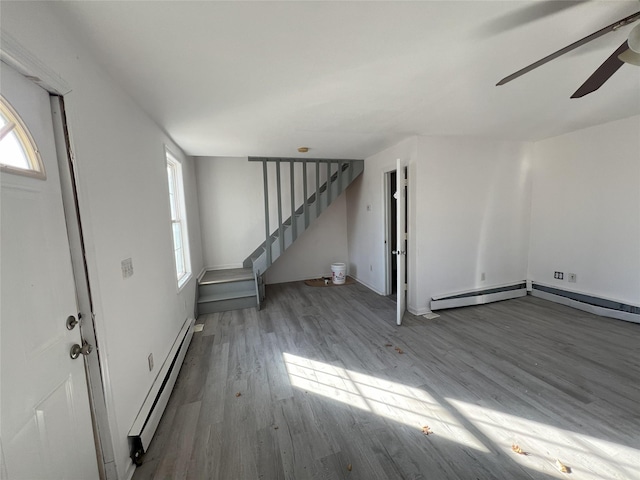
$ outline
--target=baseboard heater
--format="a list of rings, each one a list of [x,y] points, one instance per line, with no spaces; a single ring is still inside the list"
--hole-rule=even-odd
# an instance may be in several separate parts
[[[534,282],[532,282],[531,295],[562,304],[584,311],[598,315],[632,322],[636,323],[640,323],[640,306],[636,306],[617,301],[548,286]]]
[[[451,294],[436,296],[432,297],[430,304],[431,311],[442,309],[459,307],[489,303],[504,300],[527,296],[526,281],[521,282],[488,288],[477,289]]]
[[[189,317],[183,325],[144,402],[128,434],[132,462],[139,466],[156,430],[167,404],[193,335],[195,319]]]

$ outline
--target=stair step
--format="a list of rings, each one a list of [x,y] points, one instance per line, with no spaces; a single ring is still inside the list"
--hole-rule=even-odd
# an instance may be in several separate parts
[[[207,270],[198,283],[201,285],[205,285],[223,283],[253,280],[254,278],[253,270],[250,268],[235,268],[233,269]]]
[[[239,292],[248,291],[255,291],[255,278],[250,279],[220,283],[199,284],[198,289],[199,297],[204,298],[213,295],[221,295],[229,297]]]

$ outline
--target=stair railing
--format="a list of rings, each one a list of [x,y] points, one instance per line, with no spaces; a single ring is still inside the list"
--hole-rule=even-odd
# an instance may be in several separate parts
[[[260,157],[249,157],[249,161],[262,161],[264,195],[266,268],[272,264],[272,236],[270,224],[270,218],[269,173],[275,168],[277,216],[278,226],[277,230],[280,255],[285,249],[285,225],[283,221],[283,200],[282,175],[283,164],[289,164],[289,179],[291,238],[291,242],[295,241],[300,232],[297,231],[296,213],[301,207],[304,218],[304,229],[308,228],[310,221],[309,205],[314,198],[316,219],[332,202],[332,185],[337,181],[337,193],[341,192],[345,174],[347,175],[346,186],[353,180],[353,168],[350,168],[352,162],[362,162],[362,160],[346,159],[316,159]],[[302,191],[303,197],[301,205],[296,205],[296,185],[302,184]],[[315,192],[309,197],[309,186],[312,172],[314,174]],[[321,206],[321,192],[326,192],[325,201]],[[294,167],[297,162],[303,165],[301,170]],[[313,164],[316,168],[308,168],[309,164]]]

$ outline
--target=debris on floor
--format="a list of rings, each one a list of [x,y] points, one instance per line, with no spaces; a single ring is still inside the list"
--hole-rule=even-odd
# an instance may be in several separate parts
[[[425,425],[425,426],[422,427],[422,432],[424,435],[428,435],[433,434],[433,433],[430,428],[430,427]]]
[[[555,464],[559,471],[563,473],[571,473],[571,468],[562,463],[559,459],[557,459]]]
[[[240,391],[239,393],[238,391],[235,395],[236,397],[240,397],[241,395]]]
[[[394,346],[390,343],[387,343],[383,346],[387,347],[391,347]]]
[[[522,450],[522,449],[519,445],[514,443],[511,448],[513,452],[514,452],[521,455],[526,455],[526,452]]]
[[[352,464],[348,464],[347,466],[347,470],[350,471],[352,471]]]
[[[332,282],[331,277],[323,277],[314,279],[310,279],[303,281],[307,286],[314,287],[330,287],[346,285],[351,285],[356,283],[353,277],[347,276],[343,284],[336,284]]]

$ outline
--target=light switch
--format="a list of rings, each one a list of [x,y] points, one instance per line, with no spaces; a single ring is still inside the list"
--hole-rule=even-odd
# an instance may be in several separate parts
[[[134,272],[133,269],[132,259],[130,258],[121,261],[122,276],[124,280],[125,279],[128,278],[132,276]]]

